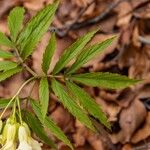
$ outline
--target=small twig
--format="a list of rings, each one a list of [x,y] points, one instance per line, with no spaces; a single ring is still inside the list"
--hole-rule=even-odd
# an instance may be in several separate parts
[[[127,0],[119,0],[114,2],[113,2],[107,7],[105,11],[98,16],[96,16],[96,17],[86,21],[84,21],[81,23],[77,23],[72,26],[74,28],[72,29],[77,29],[83,27],[93,24],[94,24],[105,18],[107,16],[108,16],[109,13],[122,2]]]
[[[139,36],[139,41],[144,44],[150,45],[150,39],[146,38],[142,36]]]
[[[133,15],[135,18],[139,18],[135,15],[134,14],[136,11],[136,10],[140,9],[140,8],[145,6],[146,5],[150,3],[150,0],[148,0],[146,1],[141,3],[135,7],[131,10],[127,12],[118,18],[119,19],[128,15],[132,13],[133,13]]]
[[[133,150],[148,150],[150,147],[150,143],[147,143],[147,144],[139,146],[133,148]]]
[[[83,14],[89,7],[93,2],[88,5],[87,7],[82,10],[81,11],[73,23],[68,26],[69,25],[62,27],[64,28],[56,28],[54,27],[50,28],[49,32],[50,31],[54,31],[56,32],[58,36],[62,37],[66,35],[71,29],[78,29],[89,25],[94,24],[105,18],[114,8],[118,6],[121,2],[125,1],[127,0],[117,0],[119,1],[112,2],[106,10],[98,16],[97,16],[94,18],[78,23],[78,21],[82,16]]]
[[[72,23],[61,28],[59,28],[53,27],[49,29],[50,32],[55,31],[60,37],[64,37],[69,31],[69,30],[73,28],[74,24],[76,24],[80,18],[81,18],[84,13],[94,2],[93,0],[92,2],[91,2],[79,12],[79,14]]]

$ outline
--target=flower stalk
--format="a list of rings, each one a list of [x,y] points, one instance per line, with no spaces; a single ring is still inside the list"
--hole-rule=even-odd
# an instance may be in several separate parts
[[[0,116],[0,120],[1,120],[4,114],[10,105],[19,94],[24,87],[26,85],[30,82],[36,78],[34,77],[31,78],[27,80],[27,81],[23,83],[21,87],[20,87],[16,93],[11,99],[5,108]]]

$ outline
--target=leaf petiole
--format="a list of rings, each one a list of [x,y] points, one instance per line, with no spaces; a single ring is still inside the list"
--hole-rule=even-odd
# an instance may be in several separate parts
[[[16,116],[15,118],[16,110],[16,100],[13,105],[13,116],[12,114],[13,120],[15,120]]]
[[[31,74],[35,77],[38,76],[30,67],[27,67],[29,66],[25,64],[19,53],[17,48],[15,47],[14,49],[19,62],[20,62],[21,65]]]

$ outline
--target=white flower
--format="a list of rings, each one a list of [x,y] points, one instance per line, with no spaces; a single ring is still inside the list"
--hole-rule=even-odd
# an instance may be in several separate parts
[[[17,129],[17,124],[12,124],[8,122],[7,121],[4,132],[2,136],[2,141],[5,142],[4,146],[0,149],[2,150],[16,150],[16,145],[15,140]]]
[[[19,143],[20,141],[19,146],[17,150],[42,150],[41,147],[42,146],[38,141],[34,140],[31,136],[30,130],[27,124],[25,123],[22,124],[24,125],[20,125],[18,133],[19,141]]]
[[[21,141],[17,150],[32,150],[31,144],[30,146],[26,141],[22,141],[22,143]]]
[[[2,144],[4,144],[6,142],[7,138],[7,134],[8,128],[10,125],[9,119],[8,119],[5,126],[4,127],[2,134]]]
[[[30,141],[32,148],[32,150],[41,150],[42,143],[39,143],[39,142],[35,140],[34,140],[31,136]]]
[[[12,141],[7,141],[5,145],[0,149],[2,150],[16,150],[16,144],[11,140]]]

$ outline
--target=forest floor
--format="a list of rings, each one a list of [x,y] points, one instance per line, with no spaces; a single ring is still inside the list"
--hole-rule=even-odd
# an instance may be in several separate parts
[[[87,32],[100,27],[100,30],[92,40],[91,43],[96,43],[115,35],[117,35],[117,40],[99,56],[98,56],[83,67],[83,71],[98,71],[118,73],[130,77],[128,78],[145,79],[141,83],[122,90],[107,90],[95,88],[84,87],[102,108],[107,115],[112,125],[112,131],[107,132],[103,127],[99,126],[100,134],[94,134],[86,128],[78,121],[73,118],[59,103],[56,98],[54,98],[52,94],[49,107],[49,113],[74,144],[76,150],[150,150],[150,0],[62,0],[60,4],[52,26],[44,36],[42,40],[39,44],[31,59],[30,64],[33,70],[39,74],[42,74],[41,64],[43,51],[46,46],[51,33],[51,32],[55,30],[57,37],[57,51],[53,59],[52,69],[63,50],[80,36]],[[26,22],[48,3],[52,3],[54,0],[0,0],[0,31],[5,32],[8,36],[9,33],[6,21],[10,10],[16,6],[24,6],[26,10],[25,21]],[[14,93],[27,77],[27,74],[19,74],[0,85],[0,97],[11,97]],[[60,150],[70,150],[61,142],[56,140]],[[34,98],[38,97],[37,88],[38,90],[38,83],[34,88],[32,94]],[[30,85],[22,90],[21,96],[26,95],[32,85]],[[49,150],[50,148],[46,144],[44,150]]]

